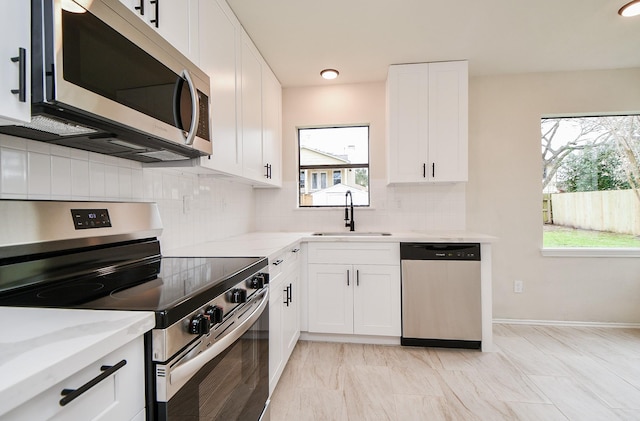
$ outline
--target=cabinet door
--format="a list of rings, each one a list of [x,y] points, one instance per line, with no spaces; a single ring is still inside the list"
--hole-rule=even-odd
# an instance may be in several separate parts
[[[198,65],[198,44],[193,42],[199,39],[198,35],[198,0],[154,0],[154,2],[149,1],[150,15],[150,19],[157,20],[157,24],[152,22],[152,26],[157,29],[158,33],[192,61]]]
[[[351,265],[308,264],[308,302],[309,332],[347,334],[353,334],[353,287],[354,273]]]
[[[401,336],[400,281],[400,266],[380,265],[358,265],[353,267],[356,273],[356,280],[354,290],[354,334],[397,336]]]
[[[468,63],[464,61],[453,62],[431,63],[429,67],[429,122],[428,177],[431,181],[440,182],[468,181]]]
[[[5,34],[12,34],[3,37],[0,41],[0,75],[1,79],[0,100],[0,124],[13,124],[23,122],[29,122],[31,117],[30,89],[31,85],[30,78],[31,53],[30,32],[30,2],[22,0],[8,0],[3,2],[0,18],[0,24]],[[11,92],[21,88],[23,91],[22,95]],[[21,66],[20,59],[20,49],[23,49]],[[24,72],[20,72],[21,67],[25,68]],[[24,102],[19,98],[23,96]]]
[[[203,1],[200,4],[200,67],[210,76],[211,124],[213,147],[213,156],[201,158],[201,166],[234,175],[242,175],[241,141],[238,134],[239,79],[239,54],[241,30],[239,24],[225,2]]]
[[[275,285],[275,288],[270,289],[269,310],[269,383],[270,393],[272,393],[282,372],[284,363],[283,352],[283,332],[282,328],[284,299],[282,289]]]
[[[284,288],[289,288],[289,300],[288,304],[284,303],[283,320],[283,360],[287,362],[296,344],[300,334],[299,319],[299,291],[298,272],[292,272],[285,282]]]
[[[281,148],[281,120],[282,94],[281,85],[269,67],[263,64],[263,99],[263,165],[269,165],[269,177],[265,179],[266,183],[275,186],[281,186],[282,181]]]
[[[429,64],[417,64],[415,65],[396,65],[389,68],[387,84],[388,146],[388,182],[393,183],[426,181],[427,148],[429,129]]]
[[[120,0],[120,2],[132,9],[136,15],[157,31],[162,37],[168,41],[183,54],[196,63],[198,63],[198,0]]]
[[[241,71],[242,125],[241,123],[243,175],[247,178],[263,182],[265,171],[262,161],[262,73],[259,53],[255,49],[249,37],[243,34],[242,40],[241,57],[242,66]]]

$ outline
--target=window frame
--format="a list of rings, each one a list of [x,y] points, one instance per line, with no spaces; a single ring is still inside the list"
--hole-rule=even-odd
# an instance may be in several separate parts
[[[297,208],[302,209],[330,209],[343,208],[345,205],[301,205],[302,186],[300,181],[302,172],[306,170],[317,170],[319,173],[324,172],[327,178],[327,188],[328,186],[331,174],[331,181],[333,175],[332,171],[336,170],[351,169],[367,169],[368,184],[367,188],[368,204],[354,204],[353,207],[366,208],[371,208],[371,192],[370,190],[371,176],[370,168],[371,164],[371,128],[370,124],[347,124],[343,125],[328,125],[324,126],[320,125],[300,126],[296,128],[297,134],[297,169],[298,173],[297,180]],[[301,156],[300,133],[302,130],[323,129],[356,128],[367,128],[367,164],[341,164],[319,165],[301,165]],[[312,182],[312,176],[305,178],[306,184],[310,186],[310,191],[314,190]]]
[[[540,248],[540,256],[547,257],[592,258],[596,257],[603,258],[627,258],[631,257],[635,258],[640,257],[640,247],[604,247],[590,246],[580,247],[544,246],[544,229],[545,221],[542,224],[542,234]],[[560,114],[545,114],[541,115],[539,120],[541,125],[545,120],[554,119],[596,118],[601,117],[640,117],[640,112],[618,112],[616,113],[594,113]],[[545,195],[544,187],[541,191],[541,199]]]

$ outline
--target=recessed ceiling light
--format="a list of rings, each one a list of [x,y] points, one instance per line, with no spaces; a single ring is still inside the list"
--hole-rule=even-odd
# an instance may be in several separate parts
[[[619,9],[618,13],[622,16],[626,17],[630,17],[640,15],[640,0],[634,0],[626,4],[621,8]]]
[[[337,78],[337,77],[339,74],[339,72],[337,70],[333,69],[325,69],[321,71],[320,74],[323,78],[329,80]]]

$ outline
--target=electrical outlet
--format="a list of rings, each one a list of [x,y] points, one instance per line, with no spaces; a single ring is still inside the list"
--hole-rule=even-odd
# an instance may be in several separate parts
[[[519,280],[515,280],[513,285],[514,293],[522,293],[523,291],[523,281]]]

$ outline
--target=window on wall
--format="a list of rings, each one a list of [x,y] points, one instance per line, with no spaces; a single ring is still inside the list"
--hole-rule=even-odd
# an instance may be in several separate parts
[[[542,202],[543,236],[545,248],[640,248],[640,114],[618,116],[542,118],[541,122],[543,198]]]
[[[369,206],[370,202],[369,189],[369,126],[347,126],[339,127],[305,128],[298,129],[299,163],[299,207],[341,207],[345,205],[346,192],[351,190],[354,206]]]

